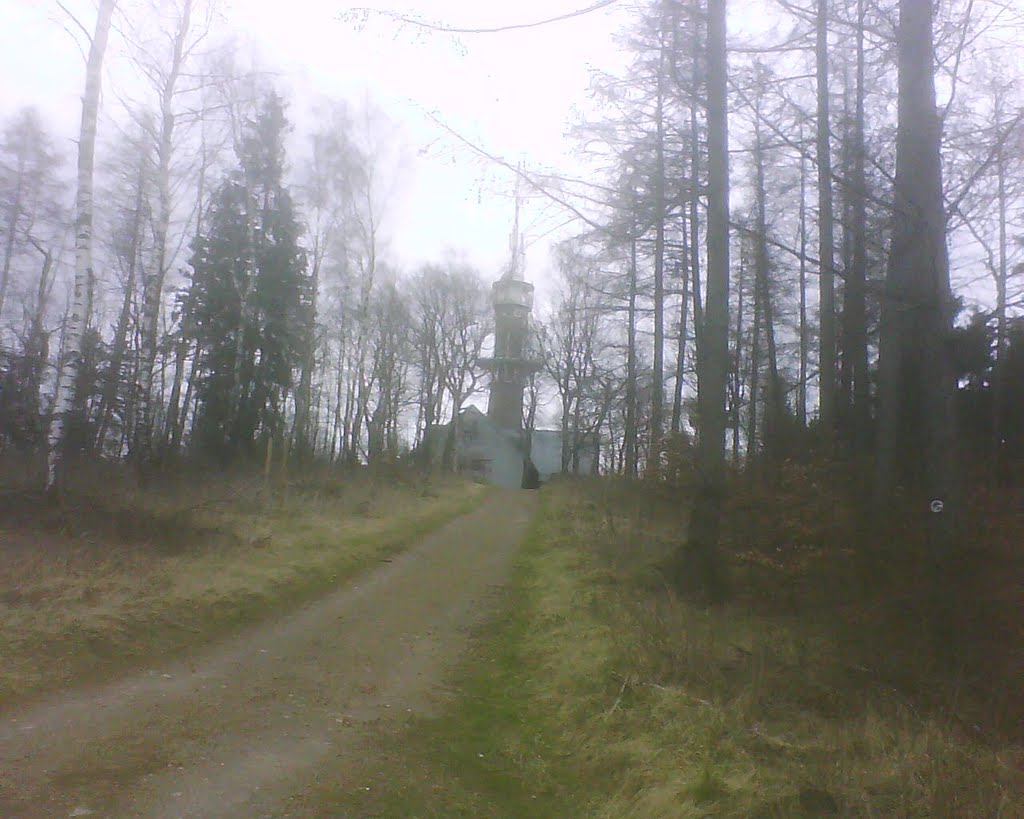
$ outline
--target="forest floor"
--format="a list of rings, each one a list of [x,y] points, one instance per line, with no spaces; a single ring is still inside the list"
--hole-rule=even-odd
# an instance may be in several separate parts
[[[445,683],[469,643],[471,632],[485,620],[533,514],[536,493],[492,493],[474,510],[441,526],[402,551],[375,552],[384,564],[351,576],[350,582],[265,624],[252,626],[174,662],[148,662],[146,667],[102,684],[79,686],[0,711],[0,814],[6,817],[101,816],[167,816],[220,817],[365,815],[357,805],[384,773],[401,776],[402,760],[390,743],[411,720],[444,710]]]
[[[347,796],[351,816],[410,817],[604,817],[614,819],[893,817],[1006,818],[1024,816],[1024,745],[1018,724],[974,723],[982,704],[964,673],[951,683],[925,663],[890,658],[904,669],[904,679],[890,678],[882,665],[862,664],[890,646],[854,618],[860,646],[854,647],[839,625],[847,610],[835,586],[822,589],[834,606],[809,608],[792,563],[761,582],[740,575],[744,554],[730,554],[737,589],[729,605],[708,607],[683,599],[665,582],[665,561],[681,544],[686,520],[677,503],[608,482],[556,483],[541,490],[541,510],[520,553],[501,615],[480,631],[456,679],[459,698],[440,715],[413,720],[389,751],[402,765],[382,768],[363,790]],[[772,609],[756,599],[761,590],[777,594],[786,606]],[[1020,677],[1006,676],[1001,685],[1016,692]],[[343,793],[321,782],[326,801]],[[903,632],[906,624],[889,621],[888,632]]]
[[[1007,662],[993,665],[986,683],[970,663],[950,674],[931,665],[900,577],[860,589],[836,542],[813,543],[847,525],[830,494],[796,509],[784,482],[772,487],[772,504],[739,490],[728,516],[725,549],[735,584],[732,602],[712,608],[679,596],[666,579],[686,526],[677,492],[661,493],[637,482],[555,481],[538,492],[491,492],[478,508],[417,539],[406,550],[370,551],[318,598],[170,662],[154,662],[101,684],[76,686],[0,711],[0,816],[383,817],[586,817],[786,819],[793,817],[1024,817],[1024,747],[1017,715],[1017,646],[998,630]],[[997,519],[1012,557],[1019,551],[1020,520],[1006,513]],[[1019,628],[1019,606],[1009,605],[1008,629]],[[452,489],[450,511],[466,501],[465,490]],[[1008,562],[997,569],[1009,579],[1020,566]],[[785,520],[766,514],[784,508]]]

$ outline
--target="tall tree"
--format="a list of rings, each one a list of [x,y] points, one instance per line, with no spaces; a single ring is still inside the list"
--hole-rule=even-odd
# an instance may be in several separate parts
[[[866,150],[865,137],[865,0],[856,0],[854,108],[849,137],[849,171],[844,190],[849,206],[849,221],[843,231],[850,236],[850,261],[844,277],[842,325],[843,336],[842,371],[846,433],[850,449],[855,452],[865,452],[869,442],[870,414],[870,392],[868,362],[867,283],[868,250]]]
[[[193,29],[193,0],[183,0],[181,6],[175,8],[175,23],[165,64],[155,58],[145,61],[147,75],[155,86],[159,108],[158,125],[153,135],[156,146],[157,167],[156,171],[157,203],[154,228],[155,256],[144,277],[142,291],[142,317],[139,372],[135,407],[136,411],[133,455],[141,466],[150,461],[154,439],[153,397],[153,379],[157,347],[159,319],[166,276],[173,255],[169,246],[172,205],[172,155],[176,147],[175,133],[180,115],[178,109],[179,83],[187,60],[195,44],[196,33]]]
[[[707,102],[708,142],[707,290],[697,348],[698,405],[699,425],[698,460],[699,480],[686,548],[686,569],[692,580],[704,587],[712,598],[721,598],[725,591],[718,550],[725,477],[724,440],[726,420],[726,390],[729,365],[729,168],[728,145],[728,69],[726,0],[709,0],[707,13]]]
[[[880,506],[888,507],[897,487],[903,485],[918,510],[929,533],[933,566],[939,571],[932,585],[937,607],[935,624],[942,630],[947,623],[939,582],[955,545],[958,501],[955,483],[957,446],[954,404],[956,385],[951,349],[955,303],[950,290],[941,158],[941,122],[936,106],[932,0],[901,0],[898,36],[899,89],[897,153],[892,240],[883,298],[880,361],[880,409],[876,491]]]
[[[820,420],[826,439],[830,440],[833,434],[836,418],[836,389],[835,385],[836,355],[834,241],[832,186],[829,65],[829,0],[817,0],[816,15],[816,44],[815,53],[817,102],[816,141],[819,210],[818,214],[820,267],[819,274],[819,392]]]
[[[63,215],[61,205],[62,186],[58,178],[60,160],[36,110],[27,108],[17,112],[5,126],[0,137],[0,230],[2,249],[0,264],[0,318],[2,318],[17,255],[26,251],[33,257],[36,252],[32,242],[51,238],[40,234],[41,230],[48,232],[49,224],[61,221]]]
[[[284,398],[293,385],[293,375],[301,363],[302,343],[311,320],[312,295],[305,252],[299,244],[300,230],[290,194],[284,184],[284,140],[288,126],[281,99],[274,92],[267,96],[256,117],[245,129],[240,144],[239,168],[229,174],[214,199],[206,235],[198,239],[194,248],[190,303],[196,313],[191,318],[202,352],[200,437],[211,452],[227,458],[250,450],[258,435],[266,440],[283,434]]]
[[[92,275],[93,178],[96,136],[103,63],[116,0],[101,0],[87,58],[86,78],[78,145],[78,164],[75,243],[76,253],[74,291],[66,329],[64,363],[58,375],[53,412],[48,436],[47,491],[53,492],[59,488],[59,468],[62,461],[66,422],[74,404],[74,388],[81,362],[83,333],[86,327],[88,292]]]

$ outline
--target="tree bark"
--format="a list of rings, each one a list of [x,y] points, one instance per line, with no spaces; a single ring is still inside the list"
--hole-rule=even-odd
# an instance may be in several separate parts
[[[851,385],[849,444],[852,452],[865,452],[869,442],[870,428],[870,390],[868,364],[868,340],[866,299],[867,277],[867,220],[866,216],[867,186],[865,169],[864,106],[864,1],[858,0],[857,9],[855,111],[853,121],[850,176],[846,190],[850,202],[851,264],[845,276],[843,318],[844,342],[843,347],[844,367],[849,373]]]
[[[761,133],[761,118],[759,104],[756,108],[755,137],[755,178],[756,210],[755,259],[755,286],[764,327],[768,368],[768,374],[763,436],[766,456],[769,461],[778,462],[782,456],[781,430],[785,414],[785,393],[779,372],[772,297],[770,259],[768,246],[764,149]]]
[[[753,291],[750,365],[748,422],[747,435],[747,467],[753,467],[760,447],[758,422],[760,409],[759,405],[762,399],[760,384],[761,360],[761,337],[763,314],[763,304],[756,269]],[[747,267],[744,249],[746,245],[741,245],[740,268],[745,271]],[[763,440],[763,432],[760,436]]]
[[[698,346],[698,395],[700,430],[698,453],[699,481],[685,555],[686,579],[704,589],[711,599],[721,599],[725,593],[724,577],[718,554],[722,505],[725,490],[724,447],[726,386],[729,362],[728,348],[729,254],[729,178],[727,93],[726,0],[709,0],[707,24],[708,216],[707,240],[708,250],[707,291],[701,336]]]
[[[676,361],[671,428],[672,432],[677,434],[682,432],[682,411],[688,332],[689,300],[689,276],[684,263],[680,263],[680,268],[678,277],[681,287],[681,293],[676,356]],[[684,259],[688,256],[687,249],[687,235],[684,225],[683,238],[683,253]]]
[[[799,379],[797,414],[801,427],[807,427],[807,392],[809,345],[809,331],[807,319],[807,263],[806,259],[807,241],[806,210],[806,184],[807,176],[804,155],[800,156],[800,173],[798,225],[799,273]]]
[[[92,275],[93,177],[97,124],[102,76],[102,64],[116,0],[101,0],[87,61],[86,79],[79,138],[76,207],[76,255],[74,288],[66,335],[65,359],[58,375],[53,412],[49,430],[46,488],[51,493],[60,489],[60,469],[63,459],[63,447],[67,421],[75,400],[74,388],[81,361],[81,344],[88,313],[88,294]]]
[[[1006,155],[1002,141],[996,159],[998,227],[998,268],[996,272],[996,339],[992,389],[991,475],[994,483],[1002,479],[1005,456],[1003,444],[1003,435],[1006,399],[1006,377],[1005,368],[1007,337],[1007,289],[1008,267],[1007,226]],[[996,106],[997,125],[1001,114],[1001,105]]]
[[[139,376],[136,399],[136,422],[133,449],[133,455],[140,466],[147,464],[152,455],[153,431],[153,415],[151,405],[153,397],[153,376],[155,364],[159,317],[168,262],[167,248],[171,214],[170,167],[175,125],[174,98],[184,58],[186,41],[191,25],[192,0],[185,0],[174,41],[171,64],[160,92],[160,129],[158,145],[157,196],[157,216],[155,230],[155,263],[144,278]]]
[[[625,422],[624,427],[624,472],[627,477],[637,476],[638,446],[637,416],[638,412],[636,383],[637,375],[636,346],[637,259],[636,240],[632,239],[630,250],[627,316],[627,357]]]
[[[664,423],[664,284],[666,209],[665,200],[665,136],[664,103],[665,46],[662,42],[659,52],[655,117],[656,160],[655,177],[653,187],[655,214],[655,240],[653,310],[654,332],[653,367],[651,398],[650,439],[647,469],[657,473],[659,467]]]
[[[836,390],[835,379],[836,347],[834,263],[834,228],[832,194],[832,167],[831,163],[828,37],[828,0],[817,0],[816,27],[816,70],[817,104],[816,143],[819,201],[819,252],[820,264],[819,287],[819,313],[820,331],[819,354],[819,401],[821,426],[827,443],[831,443],[836,421]]]
[[[884,296],[880,372],[881,406],[876,488],[879,511],[890,510],[897,485],[902,485],[928,539],[928,589],[931,596],[933,636],[940,651],[946,649],[953,615],[948,590],[959,517],[956,471],[955,376],[951,346],[954,303],[950,289],[941,165],[941,123],[935,102],[932,0],[901,0],[898,40],[899,84],[894,223]]]

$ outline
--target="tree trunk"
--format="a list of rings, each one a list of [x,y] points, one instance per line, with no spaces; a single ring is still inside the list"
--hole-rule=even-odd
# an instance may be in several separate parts
[[[636,324],[637,268],[636,239],[631,241],[629,270],[627,320],[627,357],[625,423],[624,433],[625,459],[624,472],[627,477],[637,476],[638,444],[637,417],[638,413],[637,401]]]
[[[112,420],[113,411],[122,382],[122,372],[127,344],[127,337],[135,288],[135,282],[140,255],[140,249],[143,227],[143,209],[145,189],[145,157],[140,157],[135,204],[129,248],[130,256],[121,310],[112,341],[112,348],[109,373],[101,400],[99,429],[96,440],[96,449],[102,453],[103,442]]]
[[[168,406],[168,410],[164,426],[163,443],[163,448],[165,452],[171,449],[171,443],[174,437],[174,431],[178,423],[179,416],[183,409],[181,402],[181,392],[184,379],[185,365],[189,350],[189,341],[183,332],[182,337],[178,339],[175,349],[175,366]]]
[[[756,139],[754,155],[756,182],[755,286],[764,324],[768,370],[767,392],[765,406],[763,439],[765,443],[765,453],[769,461],[777,463],[783,455],[783,444],[780,437],[785,414],[785,394],[779,371],[772,299],[771,276],[767,229],[764,148],[761,136],[759,106],[755,125]]]
[[[129,269],[121,308],[112,340],[112,348],[107,377],[101,399],[99,411],[99,428],[96,436],[95,447],[98,452],[102,452],[105,438],[113,419],[113,415],[119,389],[122,383],[122,373],[127,343],[128,327],[131,315],[132,298],[134,294],[135,264],[134,257]]]
[[[26,159],[24,151],[19,152],[13,193],[8,211],[2,268],[0,272],[0,316],[2,316],[5,299],[9,283],[11,266],[18,224],[21,215]]]
[[[955,377],[951,345],[954,304],[950,289],[941,165],[941,123],[935,103],[932,0],[901,0],[898,43],[899,85],[894,224],[883,304],[880,431],[877,464],[876,500],[882,509],[889,509],[894,491],[900,483],[920,517],[921,529],[927,533],[933,634],[938,648],[947,648],[952,615],[947,587],[959,516],[956,477]]]
[[[74,387],[81,362],[81,342],[87,318],[88,291],[93,273],[92,265],[93,176],[96,134],[102,75],[102,64],[116,0],[101,0],[95,29],[89,49],[78,149],[78,164],[76,206],[76,256],[73,298],[67,326],[65,359],[58,375],[54,405],[48,437],[47,492],[59,491],[59,473],[62,462],[66,423],[74,403]]]
[[[302,359],[299,382],[295,395],[295,421],[293,443],[301,462],[312,455],[315,448],[315,438],[311,438],[309,433],[312,398],[312,380],[313,372],[316,367],[316,308],[320,277],[319,260],[313,266],[311,290],[313,301],[311,307],[312,311],[303,344]]]
[[[742,419],[741,407],[743,395],[742,367],[743,337],[743,328],[745,301],[745,267],[741,256],[741,262],[738,269],[737,294],[737,307],[735,325],[735,353],[733,362],[734,378],[732,403],[733,407],[733,432],[732,451],[733,463],[738,466],[740,462],[740,440],[742,428],[741,417]]]
[[[798,218],[799,271],[799,381],[797,414],[801,427],[807,427],[807,390],[809,347],[809,331],[807,319],[807,265],[806,261],[807,239],[806,214],[806,165],[804,157],[801,152],[800,163],[800,197]],[[803,140],[801,132],[801,145]]]
[[[693,315],[695,346],[699,347],[701,334],[703,327],[703,312],[701,300],[701,268],[699,218],[700,180],[700,144],[698,126],[697,105],[690,105],[690,131],[691,135],[690,156],[691,194],[689,206],[690,261],[693,305]],[[693,72],[694,94],[698,86],[701,72],[698,51],[694,49]]]
[[[686,580],[704,588],[712,599],[721,599],[726,591],[718,551],[723,496],[725,491],[724,448],[726,386],[729,363],[728,347],[729,275],[729,181],[727,93],[726,0],[708,0],[707,62],[708,178],[708,259],[707,288],[701,337],[698,346],[698,397],[700,428],[698,452],[699,481],[685,554]]]
[[[867,185],[865,169],[864,118],[864,0],[857,0],[858,27],[856,37],[856,93],[851,150],[851,171],[847,189],[850,203],[851,219],[848,228],[851,234],[851,263],[845,278],[843,317],[844,342],[843,346],[844,368],[848,370],[851,381],[850,424],[850,447],[852,452],[865,452],[869,442],[870,428],[870,390],[868,364],[868,340],[866,298],[867,276],[867,221],[866,217]]]
[[[828,0],[817,0],[816,35],[817,135],[816,143],[819,201],[819,253],[820,263],[819,286],[820,341],[819,348],[819,390],[820,422],[827,443],[831,441],[836,421],[836,393],[835,376],[836,350],[833,217],[831,149],[830,144],[828,32]]]
[[[998,229],[998,268],[996,272],[996,339],[992,389],[991,475],[994,482],[1002,479],[1005,456],[1003,442],[1003,436],[1006,396],[1006,381],[1005,368],[1007,337],[1007,281],[1008,275],[1006,161],[1004,143],[1000,142],[999,151],[996,158]],[[997,123],[1001,113],[1001,104],[996,109]]]
[[[748,467],[752,467],[757,455],[759,444],[758,428],[759,406],[761,399],[760,381],[761,361],[761,326],[763,314],[763,307],[760,288],[757,282],[757,274],[755,269],[755,281],[753,289],[753,307],[751,337],[750,372],[750,382],[747,439],[747,459]],[[747,265],[743,249],[746,245],[741,245],[740,268],[746,271]]]
[[[168,262],[168,239],[172,205],[171,201],[170,168],[175,124],[174,99],[185,53],[185,46],[191,23],[192,0],[184,0],[184,4],[175,34],[171,64],[160,92],[161,112],[161,124],[158,148],[157,186],[158,190],[155,232],[155,263],[144,278],[139,376],[136,399],[136,423],[132,456],[141,467],[151,460],[153,437],[153,415],[151,405],[153,394],[153,376],[155,363],[159,317]]]
[[[689,303],[689,275],[685,268],[684,263],[681,263],[678,277],[681,287],[680,311],[679,315],[672,417],[671,427],[672,433],[680,433],[682,429],[682,411],[688,329]],[[683,257],[687,258],[687,235],[684,228],[683,237]]]
[[[655,216],[655,226],[653,315],[654,325],[653,373],[652,378],[649,455],[646,468],[656,474],[660,465],[660,454],[662,445],[664,404],[664,278],[665,252],[665,169],[664,144],[665,138],[663,77],[665,73],[665,47],[662,43],[659,53],[655,118],[656,164],[653,185]]]

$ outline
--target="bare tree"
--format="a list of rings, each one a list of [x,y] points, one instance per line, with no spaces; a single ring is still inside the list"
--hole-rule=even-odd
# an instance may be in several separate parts
[[[101,0],[88,54],[78,149],[78,169],[76,207],[76,258],[74,292],[66,330],[65,359],[58,377],[53,413],[48,438],[47,492],[59,489],[59,467],[62,461],[66,419],[74,402],[74,386],[80,361],[82,335],[86,324],[88,292],[92,272],[93,176],[97,122],[100,99],[101,71],[116,0]]]
[[[181,81],[190,59],[209,31],[209,14],[203,22],[194,20],[194,0],[178,0],[174,6],[174,25],[170,32],[159,34],[159,44],[150,42],[136,60],[156,92],[158,108],[158,118],[152,136],[156,149],[156,210],[154,224],[154,259],[144,275],[142,291],[142,324],[140,330],[140,361],[135,409],[135,429],[133,453],[140,465],[146,464],[151,458],[154,435],[152,402],[154,396],[153,379],[158,337],[158,328],[165,280],[174,256],[170,243],[172,212],[174,205],[172,190],[172,162],[176,150],[180,150],[176,134],[182,114],[180,97],[196,89],[182,88]]]

